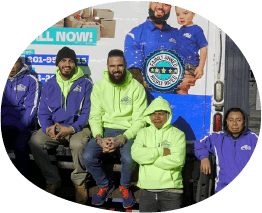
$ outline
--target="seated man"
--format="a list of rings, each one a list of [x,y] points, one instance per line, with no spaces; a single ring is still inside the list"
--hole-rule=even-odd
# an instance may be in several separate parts
[[[195,155],[201,162],[201,171],[205,174],[211,174],[211,169],[209,159],[209,152],[213,153],[216,157],[216,175],[215,194],[221,190],[231,182],[242,170],[245,166],[249,160],[257,144],[258,136],[253,132],[248,129],[247,120],[247,115],[242,109],[238,108],[231,108],[225,113],[225,117],[223,122],[224,132],[215,132],[210,135],[205,137],[201,140],[196,140],[193,145],[193,150]]]
[[[90,130],[87,126],[89,117],[90,107],[90,96],[92,88],[92,85],[89,80],[85,78],[81,68],[77,66],[77,59],[74,51],[67,47],[63,47],[58,53],[56,59],[56,66],[59,66],[56,70],[56,75],[49,80],[42,88],[38,116],[41,128],[33,135],[29,143],[35,161],[40,168],[42,173],[46,180],[46,191],[52,194],[61,186],[61,179],[57,167],[51,163],[47,151],[49,149],[57,146],[61,143],[69,142],[70,147],[75,168],[71,175],[71,179],[75,185],[76,191],[76,202],[84,204],[87,199],[87,192],[85,179],[87,174],[85,167],[81,161],[81,157],[91,136]]]
[[[93,176],[99,189],[92,198],[92,203],[95,205],[102,205],[107,197],[115,189],[112,183],[103,171],[100,159],[104,153],[110,153],[120,149],[121,157],[121,162],[122,166],[121,173],[120,187],[123,198],[123,205],[125,209],[131,207],[135,204],[135,200],[129,188],[131,182],[132,172],[134,169],[135,162],[131,159],[131,146],[138,131],[145,126],[142,115],[147,106],[147,101],[144,87],[135,80],[130,72],[126,70],[126,63],[123,51],[119,50],[113,50],[108,53],[107,66],[108,70],[104,71],[102,75],[104,78],[95,84],[91,96],[91,109],[89,122],[91,127],[92,133],[94,138],[89,142],[82,158],[87,169]]]
[[[5,88],[2,101],[1,112],[1,126],[3,138],[4,143],[7,149],[13,149],[16,157],[15,164],[18,170],[27,178],[29,178],[29,148],[28,143],[31,137],[31,133],[34,129],[34,120],[36,117],[39,100],[40,91],[39,88],[39,83],[36,77],[31,74],[27,65],[23,64],[21,58],[19,58],[14,65],[9,75]]]
[[[139,202],[139,212],[148,212],[167,211],[181,208],[182,203],[183,183],[181,172],[185,162],[186,150],[186,146],[185,133],[170,125],[172,118],[172,111],[169,103],[160,96],[154,100],[151,103],[144,113],[145,120],[151,126],[141,129],[138,133],[133,145],[132,144],[131,153],[132,157],[139,165],[139,176],[137,185],[140,189]]]

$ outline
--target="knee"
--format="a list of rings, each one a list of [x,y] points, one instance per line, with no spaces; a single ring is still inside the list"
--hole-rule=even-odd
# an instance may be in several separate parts
[[[86,144],[84,141],[76,140],[72,140],[74,141],[70,141],[70,146],[71,150],[76,150],[84,152],[83,151],[85,150]]]
[[[86,147],[83,155],[82,156],[82,162],[86,165],[92,165],[99,162],[102,151],[102,150],[98,144],[96,142],[94,138],[90,140]]]
[[[84,154],[82,156],[82,162],[87,166],[91,164],[93,164],[94,158],[92,152],[93,151],[88,149],[86,150],[85,150]]]
[[[44,143],[42,137],[39,137],[37,133],[39,132],[37,132],[33,134],[30,139],[28,143],[30,147],[43,147],[45,143],[45,141]]]
[[[126,154],[122,156],[121,157],[121,162],[129,165],[132,165],[136,162],[132,159],[131,154]]]

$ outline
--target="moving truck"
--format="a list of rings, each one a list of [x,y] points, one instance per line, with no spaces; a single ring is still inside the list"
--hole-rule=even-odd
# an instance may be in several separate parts
[[[168,49],[159,49],[146,56],[143,65],[143,75],[148,85],[147,92],[149,101],[159,96],[169,101],[173,112],[172,124],[185,133],[187,142],[187,158],[184,170],[188,193],[192,204],[213,194],[213,188],[214,181],[213,176],[201,176],[199,169],[199,163],[192,154],[190,147],[195,139],[200,139],[214,132],[221,131],[224,111],[237,104],[248,112],[248,81],[250,68],[243,55],[231,39],[219,28],[211,22],[196,14],[192,22],[202,28],[205,37],[208,43],[207,48],[207,56],[204,69],[204,75],[196,81],[195,86],[191,86],[187,94],[176,94],[175,90],[185,77],[184,62],[175,51]],[[119,49],[124,51],[125,36],[135,27],[145,22],[148,15],[148,2],[116,2],[108,4],[81,9],[59,21],[39,35],[22,53],[23,62],[38,74],[38,78],[43,84],[55,75],[55,61],[57,52],[64,46],[74,49],[77,55],[78,63],[86,75],[94,84],[102,78],[102,72],[106,69],[107,57],[108,52],[113,49]],[[163,67],[174,69],[169,73],[148,73],[150,60],[153,68]],[[177,22],[176,13],[173,7],[167,23],[176,29],[181,27]],[[173,59],[165,60],[160,54],[166,54]],[[168,90],[163,89],[160,85],[166,82]],[[215,169],[215,156],[210,156]],[[206,189],[199,189],[201,180]],[[73,165],[67,162],[63,167],[69,167]],[[179,71],[173,71],[179,67]],[[156,56],[160,57],[159,62]],[[153,77],[155,80],[150,81]]]

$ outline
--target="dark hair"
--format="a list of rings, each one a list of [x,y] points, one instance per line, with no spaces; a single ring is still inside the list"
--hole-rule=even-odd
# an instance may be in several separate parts
[[[107,64],[108,62],[110,57],[122,57],[125,65],[126,63],[126,61],[124,56],[124,52],[122,50],[114,49],[112,50],[108,53]]]
[[[239,108],[231,108],[228,112],[226,116],[226,120],[227,119],[230,113],[233,112],[240,112],[242,114],[244,121],[246,120],[245,115],[243,111],[244,110],[242,110]]]

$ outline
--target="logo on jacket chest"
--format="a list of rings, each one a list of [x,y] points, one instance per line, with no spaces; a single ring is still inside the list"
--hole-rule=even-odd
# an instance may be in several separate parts
[[[127,96],[121,99],[121,104],[126,105],[131,105],[132,103],[132,99],[129,97]]]
[[[25,91],[26,90],[26,86],[22,84],[20,84],[14,87],[15,92],[16,91]]]
[[[81,87],[78,85],[72,90],[76,92],[81,92],[82,87]]]
[[[183,36],[189,38],[191,38],[192,35],[189,33],[184,33]]]
[[[164,140],[161,144],[162,147],[165,148],[170,148],[170,142],[169,142],[166,140]],[[159,148],[160,146],[160,142],[158,146]]]
[[[172,42],[176,44],[176,40],[174,38],[170,38],[169,41],[170,42]]]
[[[241,147],[241,150],[251,150],[251,147],[247,145],[245,145]]]

